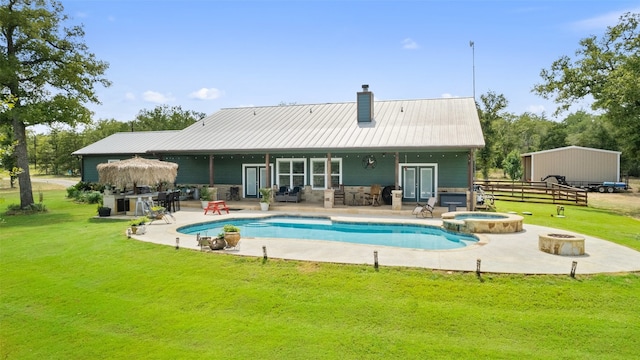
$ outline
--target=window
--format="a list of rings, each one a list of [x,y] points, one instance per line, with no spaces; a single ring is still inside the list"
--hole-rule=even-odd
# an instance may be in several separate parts
[[[323,158],[314,158],[310,160],[311,166],[311,184],[313,189],[327,189],[327,176],[326,172],[327,163],[327,159]],[[329,185],[336,186],[342,183],[342,158],[331,158],[331,181]]]
[[[277,186],[288,186],[292,188],[296,186],[302,187],[305,185],[306,171],[306,159],[276,159]]]

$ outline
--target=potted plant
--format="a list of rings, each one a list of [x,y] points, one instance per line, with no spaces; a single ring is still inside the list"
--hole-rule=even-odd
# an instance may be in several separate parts
[[[101,217],[106,217],[111,215],[111,208],[103,205],[102,201],[101,201],[98,206],[97,209],[98,215]]]
[[[261,195],[260,204],[261,210],[264,211],[268,211],[272,196],[272,189],[270,188],[260,188],[259,191]]]
[[[138,233],[140,229],[139,228],[144,226],[149,220],[146,216],[142,216],[142,217],[135,218],[131,220],[130,221],[129,223],[132,234],[136,234]]]
[[[225,234],[226,233],[222,232],[217,235],[217,237],[212,240],[211,239],[210,248],[213,250],[219,250],[224,249],[227,245],[226,241],[225,240]]]
[[[238,227],[231,224],[227,224],[223,226],[224,235],[224,239],[229,247],[233,247],[235,248],[238,244],[240,240],[240,230]]]
[[[208,203],[211,199],[211,194],[209,188],[205,186],[201,188],[199,192],[199,196],[201,203],[202,209],[204,209],[207,207]]]

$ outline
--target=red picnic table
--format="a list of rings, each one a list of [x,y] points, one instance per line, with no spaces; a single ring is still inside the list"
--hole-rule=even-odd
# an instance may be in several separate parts
[[[206,215],[208,211],[217,212],[220,216],[221,214],[221,209],[226,211],[227,215],[229,213],[229,209],[224,200],[218,200],[214,201],[209,201],[207,205],[204,210],[204,214]]]

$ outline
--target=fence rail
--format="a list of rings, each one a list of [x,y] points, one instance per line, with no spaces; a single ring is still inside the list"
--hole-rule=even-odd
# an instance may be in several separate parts
[[[484,192],[492,194],[496,200],[558,204],[561,205],[569,205],[588,206],[588,201],[587,192],[586,190],[558,184],[538,181],[524,182],[526,181],[475,181],[473,184],[482,186]]]

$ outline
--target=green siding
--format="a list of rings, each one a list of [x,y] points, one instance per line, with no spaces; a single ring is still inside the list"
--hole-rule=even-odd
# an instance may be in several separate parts
[[[358,152],[360,153],[331,153],[331,158],[342,158],[343,168],[342,172],[344,186],[368,186],[372,184],[379,184],[383,186],[395,184],[395,153]],[[468,153],[464,151],[457,152],[440,152],[400,153],[400,164],[407,163],[436,163],[438,167],[438,187],[467,187],[468,169]],[[240,184],[242,180],[242,163],[256,164],[265,162],[265,155],[249,154],[242,155],[214,155],[214,184]],[[164,155],[163,160],[177,163],[179,166],[176,184],[209,184],[209,155]],[[84,156],[82,160],[83,164],[83,181],[98,182],[97,164],[106,162],[110,159],[126,159],[132,156]],[[277,158],[325,158],[327,153],[309,153],[270,154],[270,160],[276,170],[275,164]],[[365,169],[362,165],[363,157],[370,154],[375,155],[378,165],[373,169]],[[308,176],[310,171],[307,165]]]
[[[438,162],[438,183],[439,187],[468,187],[468,167],[467,169],[468,158],[467,153],[456,153],[458,154],[447,153],[444,159]]]
[[[106,163],[110,160],[124,160],[132,158],[134,156],[133,154],[127,155],[117,154],[119,155],[95,156],[83,156],[81,161],[82,165],[82,175],[81,180],[87,182],[98,182],[99,176],[97,169],[97,165],[102,163]]]

